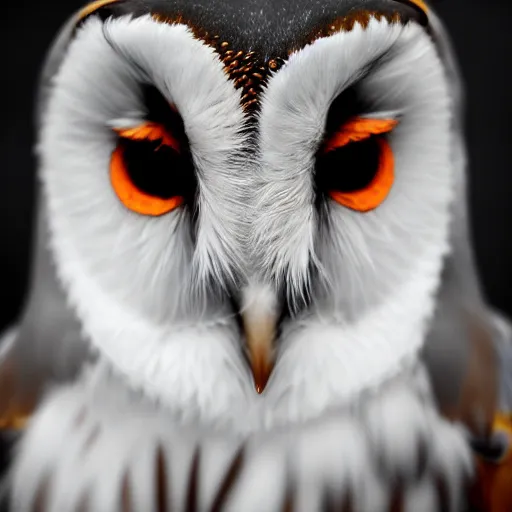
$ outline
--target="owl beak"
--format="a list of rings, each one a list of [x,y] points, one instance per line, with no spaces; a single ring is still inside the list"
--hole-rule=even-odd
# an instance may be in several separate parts
[[[278,318],[277,300],[275,294],[269,287],[260,285],[249,285],[244,291],[243,308],[241,314],[250,365],[252,370],[256,391],[260,394],[264,391],[274,366],[274,345],[276,337]]]
[[[276,330],[276,319],[271,315],[261,316],[251,314],[254,312],[245,312],[242,316],[244,327],[249,358],[257,393],[261,394],[265,389],[274,365],[273,358],[274,360],[273,348]]]

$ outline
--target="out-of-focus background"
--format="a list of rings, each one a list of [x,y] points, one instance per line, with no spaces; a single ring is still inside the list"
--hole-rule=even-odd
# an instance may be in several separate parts
[[[452,35],[467,85],[468,99],[467,130],[470,159],[470,204],[477,261],[487,296],[492,304],[512,316],[512,102],[509,68],[512,51],[512,37],[510,31],[512,4],[509,0],[440,0],[433,2]],[[41,63],[55,33],[70,14],[85,2],[81,0],[14,0],[4,5],[0,33],[0,46],[3,50],[2,97],[2,119],[0,129],[0,330],[14,321],[20,313],[26,295],[32,246],[35,187],[35,172],[33,119],[35,88]]]

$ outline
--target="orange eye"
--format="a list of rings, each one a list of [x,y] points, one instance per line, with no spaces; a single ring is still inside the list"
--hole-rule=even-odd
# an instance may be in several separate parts
[[[129,209],[137,213],[150,216],[159,216],[169,212],[183,204],[186,197],[190,195],[195,187],[194,174],[190,160],[182,149],[180,144],[161,124],[148,122],[136,127],[115,130],[120,137],[117,147],[112,154],[110,166],[110,177],[112,186],[121,202]]]
[[[346,207],[361,212],[366,212],[377,208],[388,196],[394,181],[394,157],[391,147],[383,135],[391,131],[398,123],[395,119],[372,119],[356,117],[346,123],[337,131],[328,137],[317,156],[316,169],[316,176],[317,186],[328,194],[333,200]]]

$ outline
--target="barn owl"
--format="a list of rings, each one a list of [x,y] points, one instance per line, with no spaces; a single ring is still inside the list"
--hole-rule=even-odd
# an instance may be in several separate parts
[[[453,52],[438,17],[420,0],[217,1],[155,0],[99,0],[76,13],[59,34],[43,71],[37,115],[40,192],[37,247],[32,295],[20,325],[5,336],[0,376],[3,426],[21,430],[7,482],[10,505],[15,512],[222,510],[246,511],[345,510],[360,512],[463,510],[479,468],[472,448],[492,433],[494,414],[509,407],[500,367],[511,343],[508,323],[489,310],[481,295],[469,245],[465,199],[465,151],[462,136],[462,91]]]

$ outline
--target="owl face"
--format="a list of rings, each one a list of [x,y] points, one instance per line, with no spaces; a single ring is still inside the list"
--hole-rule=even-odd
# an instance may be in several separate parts
[[[85,336],[103,360],[133,385],[182,414],[218,421],[234,417],[252,427],[312,417],[381,383],[415,357],[422,344],[448,243],[449,209],[452,196],[451,109],[448,84],[437,51],[424,26],[424,13],[413,5],[387,1],[361,6],[336,1],[331,13],[301,6],[229,5],[221,17],[210,8],[158,2],[149,8],[134,2],[101,2],[84,12],[52,86],[40,135],[41,175],[48,206],[52,248],[61,281],[82,324]],[[251,367],[257,384],[266,391],[256,394]]]

